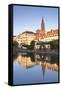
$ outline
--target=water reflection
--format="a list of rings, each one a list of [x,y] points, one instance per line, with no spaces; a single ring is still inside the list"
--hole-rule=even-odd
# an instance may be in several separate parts
[[[36,71],[41,69],[42,70],[42,76],[43,76],[44,84],[45,82],[48,82],[48,78],[49,76],[46,77],[46,81],[44,79],[46,75],[45,74],[48,72],[49,74],[51,73],[52,76],[53,76],[53,78],[54,78],[54,75],[53,72],[57,72],[55,75],[57,75],[57,77],[56,78],[57,80],[56,80],[56,83],[58,81],[58,70],[60,69],[58,68],[58,55],[49,55],[49,54],[36,54],[36,53],[18,53],[18,55],[17,56],[16,59],[13,62],[13,64],[16,63],[17,65],[20,65],[21,67],[20,69],[22,68],[24,70],[24,67],[25,69],[30,70],[31,69],[33,70],[35,66],[38,66],[38,68],[33,71],[37,73]],[[41,82],[41,83],[43,83],[43,81],[39,81],[39,83]],[[52,79],[52,82],[54,82],[54,79]],[[33,73],[32,71],[30,73]],[[27,80],[30,81],[30,79]],[[19,83],[21,82],[19,81]],[[37,77],[39,77],[37,76]],[[50,76],[52,78],[52,77]],[[18,83],[18,82],[16,81]],[[36,71],[35,70],[36,70]],[[26,72],[27,73],[27,72]],[[15,80],[14,80],[15,81]],[[31,82],[30,83],[31,83]],[[36,82],[37,83],[37,82]]]
[[[26,53],[19,53],[15,61],[17,63],[25,67],[25,68],[29,68],[33,67],[38,64],[39,65],[42,67],[43,71],[46,71],[43,69],[47,68],[54,71],[58,71],[58,60],[57,62],[58,56],[56,55],[57,56],[52,55],[40,54]]]

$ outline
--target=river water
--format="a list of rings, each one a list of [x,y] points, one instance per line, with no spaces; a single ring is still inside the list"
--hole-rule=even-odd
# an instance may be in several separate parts
[[[43,83],[47,83],[58,82],[58,72],[59,68],[58,63],[58,55],[52,54],[54,55],[49,54],[45,54],[41,53],[41,54],[27,53],[18,53],[16,57],[13,57],[13,83],[14,85],[23,84],[32,84]]]

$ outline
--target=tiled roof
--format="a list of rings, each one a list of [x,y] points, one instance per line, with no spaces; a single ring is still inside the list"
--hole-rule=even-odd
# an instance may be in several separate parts
[[[41,38],[46,38],[56,36],[58,36],[58,29],[54,29],[56,30],[52,30],[45,33],[46,32],[41,32],[40,29],[37,33],[36,31],[36,37],[40,38],[43,39]]]

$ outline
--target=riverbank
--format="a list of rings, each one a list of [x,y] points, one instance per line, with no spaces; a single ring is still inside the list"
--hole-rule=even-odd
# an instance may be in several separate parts
[[[23,50],[19,49],[18,48],[18,52],[22,52],[31,53],[37,53],[35,54],[39,53],[38,54],[44,53],[42,54],[58,54],[59,53],[57,49],[57,51],[53,50],[44,51],[38,50],[27,50],[21,49]]]

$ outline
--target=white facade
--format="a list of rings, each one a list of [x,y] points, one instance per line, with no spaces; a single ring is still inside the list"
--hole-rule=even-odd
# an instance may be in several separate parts
[[[20,44],[22,44],[20,43],[30,45],[31,41],[36,39],[34,38],[36,37],[34,33],[29,33],[31,32],[27,33],[25,32],[16,37],[16,41]]]
[[[53,40],[57,40],[58,38],[58,36],[54,36],[50,37],[41,39],[39,39],[39,41],[46,42],[52,41]]]

